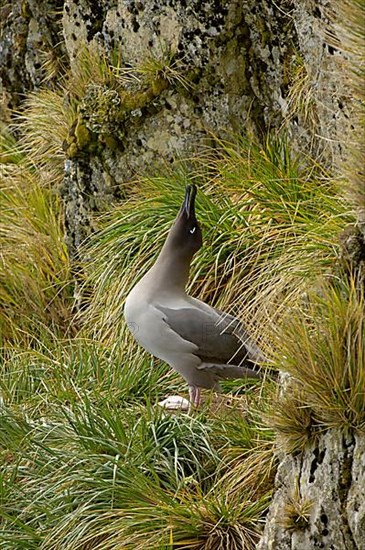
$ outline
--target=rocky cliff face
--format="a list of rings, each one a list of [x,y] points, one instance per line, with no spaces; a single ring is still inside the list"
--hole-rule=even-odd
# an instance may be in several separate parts
[[[126,88],[135,99],[129,103],[119,93],[90,84],[78,110],[83,123],[101,145],[90,154],[83,138],[66,149],[67,170],[63,188],[68,244],[72,252],[89,232],[90,214],[112,199],[123,196],[125,182],[163,162],[172,162],[174,158],[198,153],[205,146],[212,144],[211,133],[221,137],[244,133],[260,138],[268,131],[285,126],[294,145],[299,149],[321,155],[323,162],[329,164],[341,155],[341,144],[337,136],[344,136],[349,128],[350,99],[346,88],[338,80],[338,57],[343,55],[326,40],[326,2],[285,3],[281,6],[269,0],[258,3],[252,0],[225,2],[173,2],[118,2],[79,0],[37,2],[20,0],[2,5],[2,29],[0,55],[0,75],[5,103],[11,107],[18,106],[27,91],[52,84],[70,66],[72,72],[75,59],[84,48],[97,49],[110,63],[121,63],[134,76]],[[125,110],[123,117],[118,119],[113,111],[116,103]],[[4,109],[3,118],[9,118],[9,111]]]
[[[62,35],[61,4],[55,0],[48,0],[44,2],[38,2],[34,0],[9,2],[2,0],[0,4],[0,88],[2,99],[0,113],[1,121],[9,120],[10,110],[19,107],[29,91],[40,87],[44,77],[44,64],[54,62],[56,66],[66,59],[66,48]]]
[[[270,509],[264,534],[258,546],[258,550],[306,550],[313,549],[354,550],[362,548],[365,540],[365,500],[364,496],[365,478],[365,438],[361,436],[347,436],[339,430],[332,430],[323,435],[316,443],[308,446],[305,451],[294,456],[289,454],[282,456],[276,480],[276,491]]]
[[[98,159],[97,177],[106,183],[110,176],[114,189],[123,188],[123,184],[138,174],[151,170],[159,162],[172,162],[175,157],[195,154],[211,143],[210,133],[223,137],[244,131],[257,135],[281,124],[281,105],[287,88],[285,66],[289,65],[296,39],[292,20],[266,2],[258,8],[255,2],[179,2],[121,2],[111,5],[69,0],[65,5],[63,19],[65,43],[71,62],[85,43],[104,51],[110,60],[116,52],[121,52],[124,65],[139,72],[150,71],[149,76],[158,80],[155,91],[129,109],[119,127],[112,130],[112,136],[118,133],[118,144],[116,150],[105,147]],[[133,82],[128,89],[135,97],[146,92],[146,85]],[[85,181],[92,181],[95,176],[88,174]]]

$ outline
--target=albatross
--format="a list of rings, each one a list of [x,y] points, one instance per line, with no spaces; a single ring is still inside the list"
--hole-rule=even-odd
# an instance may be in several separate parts
[[[152,355],[167,363],[185,379],[189,388],[190,403],[195,407],[199,407],[201,388],[220,390],[219,381],[240,378],[261,378],[260,363],[265,361],[264,355],[237,318],[221,311],[186,293],[192,257],[202,246],[202,232],[195,214],[196,185],[189,185],[186,189],[184,200],[157,259],[151,268],[132,289],[126,299],[124,310],[126,324],[139,344]]]

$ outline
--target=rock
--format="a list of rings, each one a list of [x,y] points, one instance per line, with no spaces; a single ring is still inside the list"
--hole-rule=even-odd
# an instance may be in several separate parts
[[[76,135],[65,151],[74,162],[91,168],[78,170],[78,177],[83,178],[79,185],[84,191],[84,196],[91,195],[92,189],[98,186],[102,196],[105,172],[110,175],[115,196],[122,195],[125,182],[154,169],[157,163],[172,162],[177,157],[194,155],[211,143],[210,132],[224,138],[245,130],[257,136],[266,129],[279,126],[281,122],[281,100],[284,83],[284,60],[293,52],[295,37],[293,22],[267,1],[258,6],[255,1],[223,3],[212,0],[205,2],[120,2],[109,6],[107,2],[87,2],[83,0],[67,0],[63,14],[63,33],[72,71],[73,61],[85,46],[100,51],[110,60],[120,52],[122,56],[122,65],[144,74],[150,70],[150,90],[132,83],[129,92],[132,97],[139,98],[134,108],[124,96],[118,107],[116,101],[111,107],[120,109],[121,114],[105,112],[99,116],[95,89],[90,89],[80,103],[80,112],[84,124],[102,146],[88,153],[87,147],[80,156]],[[77,226],[79,218],[84,223],[87,209],[83,200],[83,212],[76,216],[78,202],[68,205],[75,193],[65,191],[70,180],[66,175],[64,197],[67,212],[72,211],[74,217],[67,217],[68,244],[73,255],[81,239],[74,240],[73,236],[84,231]],[[109,93],[106,89],[98,88],[104,99]],[[112,139],[113,147],[108,147]]]
[[[282,6],[270,0],[221,2],[216,0],[182,2],[178,0],[162,1],[122,2],[66,0],[61,14],[52,0],[45,2],[15,0],[2,8],[4,16],[0,41],[0,74],[4,97],[10,106],[17,105],[23,94],[40,86],[45,76],[55,82],[59,76],[56,69],[49,75],[49,66],[58,65],[74,70],[75,60],[85,48],[98,51],[111,63],[119,57],[119,65],[130,68],[134,76],[124,95],[95,81],[79,101],[78,119],[70,129],[70,140],[64,145],[65,157],[81,165],[77,172],[84,195],[75,201],[75,194],[66,188],[70,179],[66,173],[63,195],[67,211],[75,211],[82,202],[82,212],[67,220],[67,240],[73,256],[81,240],[72,236],[83,232],[78,220],[85,220],[89,226],[99,201],[84,200],[87,195],[93,197],[95,187],[103,205],[124,196],[125,183],[155,168],[157,164],[173,162],[175,158],[194,155],[212,143],[211,133],[224,138],[244,132],[259,139],[269,130],[287,127],[293,147],[314,154],[320,151],[322,163],[329,165],[341,156],[341,144],[335,135],[346,135],[350,100],[347,90],[336,76],[335,63],[342,54],[325,39],[330,27],[327,14],[328,0],[317,3],[307,0],[299,4],[289,1]],[[301,101],[294,101],[290,91],[302,82]],[[5,108],[3,118],[10,117]],[[62,32],[64,43],[58,39]]]
[[[258,550],[309,550],[317,548],[343,550],[359,550],[364,547],[365,535],[365,435],[345,435],[342,431],[333,429],[319,437],[318,441],[310,445],[301,453],[295,456],[286,454],[281,456],[281,461],[276,478],[274,495],[261,541],[257,546]],[[306,509],[307,516],[305,521],[300,522],[300,509]]]

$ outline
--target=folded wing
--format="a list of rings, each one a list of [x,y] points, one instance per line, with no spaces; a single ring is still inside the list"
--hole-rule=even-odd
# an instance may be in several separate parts
[[[164,317],[165,322],[184,339],[195,344],[198,348],[197,354],[203,363],[220,365],[225,364],[233,366],[245,366],[251,369],[257,363],[266,359],[258,347],[251,339],[238,319],[212,308],[201,310],[195,307],[190,307],[175,309],[162,306],[158,306]]]

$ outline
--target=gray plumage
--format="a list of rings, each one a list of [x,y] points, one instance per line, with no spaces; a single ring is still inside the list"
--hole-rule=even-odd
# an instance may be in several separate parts
[[[124,311],[126,321],[136,340],[149,352],[167,363],[184,377],[189,386],[190,399],[194,405],[199,405],[201,387],[219,389],[219,380],[243,377],[257,378],[261,376],[257,365],[265,359],[259,348],[251,339],[238,319],[222,312],[186,294],[185,287],[188,279],[191,260],[194,254],[202,245],[201,229],[196,219],[194,204],[196,193],[196,186],[188,186],[183,204],[171,229],[159,256],[154,265],[132,290],[127,298]]]

